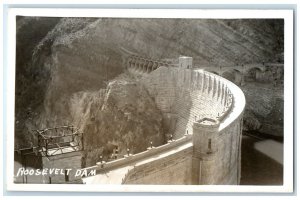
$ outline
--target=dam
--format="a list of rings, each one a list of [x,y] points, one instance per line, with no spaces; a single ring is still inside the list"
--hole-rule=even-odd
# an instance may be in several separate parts
[[[198,69],[192,67],[192,57],[180,57],[177,65],[157,62],[145,59],[129,58],[127,69],[130,74],[139,78],[141,83],[146,87],[149,93],[155,100],[157,106],[162,113],[170,132],[170,137],[166,144],[156,147],[152,146],[150,141],[146,151],[133,155],[129,154],[120,159],[106,163],[102,161],[91,167],[87,170],[97,170],[97,175],[83,178],[83,183],[90,184],[205,184],[239,184],[240,179],[241,147],[241,139],[244,107],[246,102],[243,92],[233,83],[215,74]]]
[[[135,55],[131,55],[126,58],[125,64],[126,72],[144,86],[149,94],[154,100],[163,117],[163,121],[168,131],[165,144],[156,147],[149,140],[147,150],[133,155],[127,148],[127,154],[120,158],[106,162],[101,157],[95,165],[81,169],[88,174],[94,174],[90,176],[75,177],[72,173],[68,175],[56,175],[49,177],[43,177],[39,180],[45,183],[67,183],[102,184],[179,184],[208,185],[212,184],[235,185],[240,184],[241,170],[241,142],[243,122],[243,114],[246,102],[244,95],[240,88],[230,81],[218,75],[193,66],[193,57],[180,56],[177,63],[172,63],[145,58]],[[81,157],[79,152],[85,150],[78,140],[78,144],[75,150],[72,142],[66,147],[74,149],[69,153],[62,152],[62,147],[55,145],[56,150],[46,150],[42,144],[35,148],[36,156],[45,152],[40,164],[42,168],[54,166],[60,166],[60,168],[68,168],[81,165]],[[47,151],[57,153],[48,156]],[[52,141],[53,136],[49,136],[46,140]],[[30,178],[26,177],[26,182],[30,182]],[[83,138],[85,133],[80,133]]]

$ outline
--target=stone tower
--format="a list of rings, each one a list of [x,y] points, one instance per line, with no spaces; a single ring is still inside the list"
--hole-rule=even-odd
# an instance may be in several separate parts
[[[202,185],[214,184],[214,175],[215,171],[214,169],[215,157],[217,150],[218,152],[217,145],[217,139],[219,127],[220,124],[218,120],[209,118],[203,118],[193,123],[193,150],[192,173],[192,183],[197,185],[201,184]]]
[[[186,69],[192,69],[193,67],[193,58],[191,57],[184,56],[180,56],[179,59],[179,68]]]

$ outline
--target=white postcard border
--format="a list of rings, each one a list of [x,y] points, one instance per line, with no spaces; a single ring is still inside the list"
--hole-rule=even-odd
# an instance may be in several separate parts
[[[293,82],[293,23],[293,10],[229,10],[225,9],[219,10],[207,9],[47,9],[43,9],[9,8],[8,19],[8,40],[7,44],[8,63],[6,67],[7,75],[7,81],[4,86],[6,86],[6,112],[4,116],[6,119],[6,135],[7,141],[5,141],[7,146],[6,158],[7,182],[7,190],[12,191],[71,191],[94,192],[98,191],[107,192],[165,192],[237,192],[270,192],[274,193],[283,192],[293,192],[293,133]],[[74,17],[115,17],[119,18],[123,17],[130,18],[219,18],[227,19],[244,18],[282,18],[285,20],[284,43],[284,132],[284,186],[223,186],[211,185],[207,186],[181,185],[161,185],[157,186],[151,185],[84,185],[52,184],[17,184],[13,183],[13,173],[14,131],[15,71],[16,25],[15,15],[31,16]]]

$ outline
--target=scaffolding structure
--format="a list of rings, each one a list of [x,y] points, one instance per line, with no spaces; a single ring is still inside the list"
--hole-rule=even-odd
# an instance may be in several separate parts
[[[34,130],[35,133],[38,139],[38,144],[32,147],[15,150],[20,154],[24,156],[28,155],[33,154],[37,156],[47,157],[59,154],[63,154],[76,151],[80,151],[84,149],[83,146],[83,133],[78,130],[79,129],[71,125],[63,126],[51,128],[47,128],[42,130]]]
[[[71,125],[72,126],[64,126],[52,128],[50,128],[42,130],[35,130],[36,133],[38,138],[38,144],[37,148],[42,156],[46,156],[46,157],[55,155],[59,154],[63,154],[71,152],[83,150],[83,143],[82,141],[83,135],[78,129]]]

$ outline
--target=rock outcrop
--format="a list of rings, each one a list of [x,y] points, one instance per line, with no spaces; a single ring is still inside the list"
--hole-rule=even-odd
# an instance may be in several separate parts
[[[94,165],[99,160],[99,156],[103,156],[105,160],[109,159],[113,152],[114,148],[119,147],[118,157],[127,154],[127,149],[130,149],[130,153],[137,153],[145,150],[150,144],[150,140],[155,147],[163,144],[164,138],[162,123],[162,116],[155,103],[149,95],[144,87],[126,74],[122,75],[109,82],[107,88],[92,92],[82,92],[74,93],[70,100],[70,110],[73,124],[81,129],[84,134],[84,145],[85,153],[83,165],[88,166]]]

